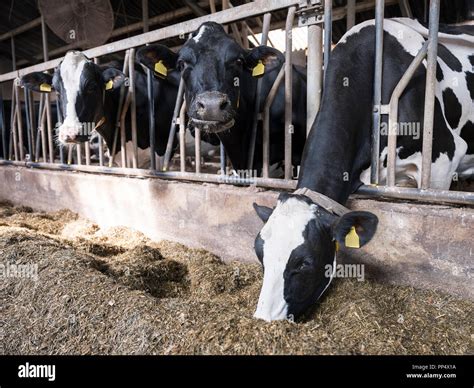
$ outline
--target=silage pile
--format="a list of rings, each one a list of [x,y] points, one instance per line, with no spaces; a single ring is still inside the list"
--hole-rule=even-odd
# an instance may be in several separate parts
[[[154,243],[140,233],[124,228],[104,230],[70,212],[39,213],[27,208],[15,208],[5,203],[0,206],[0,263],[33,264],[38,266],[38,279],[8,277],[0,279],[0,331],[4,354],[462,354],[472,352],[473,303],[440,293],[352,280],[336,280],[323,302],[300,323],[284,322],[265,323],[252,318],[261,284],[261,270],[259,266],[239,263],[224,264],[211,253],[168,242]]]

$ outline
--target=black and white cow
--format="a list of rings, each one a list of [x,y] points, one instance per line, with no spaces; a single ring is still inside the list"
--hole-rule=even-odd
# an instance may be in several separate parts
[[[255,251],[264,268],[264,277],[255,317],[269,321],[300,316],[321,297],[331,281],[333,273],[325,273],[327,265],[336,265],[336,242],[342,247],[356,247],[365,245],[374,236],[378,220],[372,213],[358,211],[335,214],[300,190],[307,189],[317,196],[321,194],[340,204],[345,204],[348,198],[363,182],[368,183],[370,162],[372,99],[374,63],[374,21],[367,21],[348,31],[333,50],[329,66],[320,110],[316,118],[305,147],[296,194],[281,193],[275,209],[254,205],[258,215],[265,223],[255,241]],[[474,39],[472,27],[451,28],[448,35],[440,25],[431,182],[433,188],[448,189],[455,173],[464,176],[473,176],[474,126]],[[388,103],[393,89],[426,39],[428,31],[418,22],[408,19],[384,20],[383,103]],[[420,184],[422,135],[413,129],[413,133],[398,133],[396,178],[398,182],[408,179]],[[423,125],[424,96],[426,69],[424,63],[417,71],[400,100],[398,121]],[[380,175],[384,181],[386,174],[387,134],[381,136]],[[349,236],[351,241],[356,240],[356,244],[347,244]]]
[[[54,90],[58,93],[61,108],[64,119],[57,131],[58,141],[63,144],[79,143],[90,140],[92,133],[91,129],[94,129],[103,136],[109,150],[112,150],[119,102],[119,90],[125,79],[124,75],[116,66],[108,65],[97,65],[80,51],[71,51],[66,54],[63,60],[55,70],[54,75],[38,72],[28,74],[22,77],[22,85],[35,91],[42,92],[50,92]],[[164,80],[154,80],[155,110],[155,125],[156,137],[155,150],[158,155],[164,155],[168,137],[179,80],[179,74],[175,72]],[[135,70],[135,78],[137,117],[137,138],[139,154],[139,167],[145,167],[149,162],[149,120],[146,75],[138,65]],[[126,144],[128,160],[132,155],[132,137],[130,128],[130,114],[128,114],[126,124]],[[116,150],[115,161],[120,162],[121,145],[119,136]]]
[[[213,22],[206,22],[199,28],[176,54],[163,45],[150,45],[137,51],[137,57],[140,62],[157,73],[166,73],[166,69],[177,69],[181,72],[186,88],[187,113],[193,126],[201,128],[205,132],[216,134],[222,142],[232,164],[235,169],[247,169],[247,163],[256,93],[257,77],[263,76],[260,106],[261,112],[265,100],[284,60],[283,55],[278,50],[265,46],[260,46],[250,50],[243,49],[231,36],[226,33],[221,25]],[[306,78],[305,69],[293,65],[293,124],[294,128],[293,145],[293,165],[299,165],[306,136]],[[278,90],[275,100],[270,112],[270,164],[280,163],[284,158],[284,84]],[[256,144],[254,162],[254,168],[259,169],[262,165],[262,137],[260,131]]]

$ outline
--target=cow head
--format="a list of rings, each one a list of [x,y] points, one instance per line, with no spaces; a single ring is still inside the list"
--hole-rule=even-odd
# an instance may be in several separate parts
[[[346,236],[356,233],[358,238],[357,245],[360,247],[370,241],[376,230],[378,220],[376,216],[367,212],[357,211],[349,212],[340,217],[315,204],[307,196],[281,193],[277,205],[274,209],[253,204],[257,214],[265,223],[255,241],[255,252],[264,269],[263,283],[254,317],[268,321],[291,318],[297,318],[319,299],[331,282],[335,267],[337,244],[342,247],[357,247],[349,243]]]
[[[240,104],[242,77],[253,76],[258,77],[280,66],[284,60],[283,55],[277,50],[266,46],[262,46],[249,50],[244,49],[230,36],[226,33],[221,25],[213,22],[206,22],[196,31],[180,50],[177,54],[162,45],[150,45],[139,50],[137,54],[138,60],[144,65],[151,69],[160,77],[166,77],[170,69],[176,69],[180,71],[185,84],[187,107],[187,112],[193,125],[205,131],[216,133],[223,131],[232,127],[235,121],[235,117]]]
[[[104,94],[120,87],[126,78],[122,72],[112,67],[103,68],[97,65],[81,52],[77,51],[71,51],[66,54],[63,60],[55,70],[53,76],[46,73],[36,72],[28,74],[22,77],[21,84],[25,87],[34,91],[48,93],[55,90],[59,99],[63,121],[57,130],[58,140],[62,143],[79,143],[89,140],[92,131],[105,120],[104,105]]]

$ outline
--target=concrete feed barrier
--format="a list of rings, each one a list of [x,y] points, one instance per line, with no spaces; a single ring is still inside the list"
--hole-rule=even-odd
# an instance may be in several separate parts
[[[5,166],[0,169],[0,199],[46,211],[51,211],[66,208],[94,221],[102,227],[122,225],[136,229],[155,240],[167,239],[211,251],[226,260],[256,261],[253,246],[254,239],[262,225],[252,206],[253,202],[269,206],[275,205],[278,192],[250,187],[236,187],[228,185],[202,184],[118,176],[44,170]],[[411,203],[379,201],[359,198],[351,198],[349,208],[371,211],[379,217],[379,227],[375,237],[367,246],[358,250],[340,251],[339,262],[364,263],[366,276],[391,283],[410,284],[417,287],[439,289],[474,300],[472,255],[474,250],[474,209],[470,208]]]

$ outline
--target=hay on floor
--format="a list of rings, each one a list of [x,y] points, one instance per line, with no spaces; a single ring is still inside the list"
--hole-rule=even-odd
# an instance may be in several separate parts
[[[67,211],[44,214],[25,208],[17,208],[3,202],[0,206],[0,264],[37,264],[38,279],[9,277],[0,279],[0,329],[3,335],[3,351],[7,354],[459,354],[472,353],[470,346],[473,323],[473,303],[438,292],[417,290],[413,288],[347,280],[336,280],[324,300],[300,323],[284,321],[269,323],[251,318],[257,302],[262,276],[260,266],[256,264],[224,263],[210,253],[169,242],[154,243],[140,233],[124,228],[101,230],[98,226]]]

